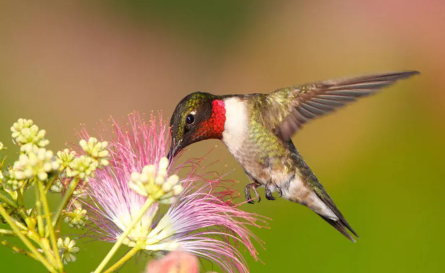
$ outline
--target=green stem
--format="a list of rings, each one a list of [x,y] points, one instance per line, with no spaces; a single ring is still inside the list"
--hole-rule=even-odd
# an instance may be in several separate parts
[[[17,191],[17,202],[19,206],[20,207],[24,207],[23,194],[23,188],[22,188],[18,190]]]
[[[27,229],[31,229],[31,228],[28,224],[29,218],[31,218],[27,216],[25,210],[24,212],[24,208],[19,208],[17,211],[18,213],[22,218],[25,223],[22,222],[15,219],[14,220],[16,224],[19,227],[25,230]],[[25,226],[25,224],[27,225],[29,226]],[[35,227],[34,225],[33,228]]]
[[[13,231],[4,229],[0,229],[0,235],[3,236],[7,235],[8,236],[13,236],[15,235]]]
[[[41,207],[42,206],[39,194],[39,190],[37,185],[35,185],[36,195],[36,202],[37,220],[37,224],[39,235],[40,237],[44,237],[44,227],[43,220],[42,216]]]
[[[59,236],[60,234],[62,222],[60,220],[57,226],[58,227],[55,227],[56,236]]]
[[[20,215],[22,219],[25,223],[27,227],[22,227],[22,229],[36,230],[35,229],[35,224],[36,224],[33,220],[35,219],[30,217],[29,217],[25,210],[26,209],[22,207],[17,210],[18,214]],[[22,223],[19,224],[23,225]],[[20,225],[19,227],[21,227]]]
[[[46,197],[45,188],[42,181],[38,180],[38,186],[40,194],[40,198],[42,203],[45,215],[46,221],[46,232],[49,233],[49,237],[51,242],[51,246],[54,253],[55,258],[57,266],[58,269],[62,269],[63,265],[59,254],[59,250],[57,245],[57,241],[51,221],[50,209],[49,208],[48,202]]]
[[[12,218],[8,215],[3,207],[4,206],[0,206],[0,214],[5,220],[12,229],[13,231],[28,248],[35,257],[52,273],[57,273],[57,272],[54,268],[38,251],[32,243],[23,235],[21,231],[14,222]]]
[[[15,208],[18,208],[17,204],[12,200],[3,192],[0,191],[0,200],[4,202],[8,205]]]
[[[123,234],[122,234],[109,252],[104,259],[96,269],[93,273],[100,273],[104,268],[122,244],[131,231],[135,226],[142,218],[145,213],[148,209],[153,203],[154,201],[153,199],[149,197],[139,212],[139,213],[136,217],[126,229]]]
[[[105,271],[104,273],[110,273],[116,270],[120,267],[126,262],[134,256],[141,248],[137,245],[129,251],[117,262]]]
[[[49,263],[56,267],[57,272],[60,272],[60,268],[58,268],[57,269],[54,255],[55,256],[52,250],[51,249],[49,242],[47,238],[40,238],[39,243]]]
[[[47,193],[49,189],[50,189],[54,182],[59,176],[59,173],[55,173],[48,182],[45,188],[45,193]]]
[[[76,178],[70,183],[70,185],[63,198],[57,210],[52,219],[52,224],[53,228],[56,226],[60,219],[59,219],[62,213],[69,201],[79,182],[79,180],[80,179]]]
[[[11,248],[15,253],[21,253],[38,261],[39,261],[35,255],[28,251],[21,249],[18,247],[10,243],[5,240],[1,240],[0,243],[1,244],[5,246],[7,246]]]

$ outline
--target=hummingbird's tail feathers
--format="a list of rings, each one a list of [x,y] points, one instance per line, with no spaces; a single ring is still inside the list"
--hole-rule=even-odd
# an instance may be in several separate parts
[[[325,217],[322,215],[318,214],[318,215],[336,229],[346,237],[353,242],[357,242],[356,241],[351,235],[348,231],[348,230],[352,232],[358,239],[359,237],[346,221],[344,221],[340,219],[336,220],[336,221],[329,218]]]
[[[338,218],[338,220],[337,221],[331,220],[321,215],[320,216],[342,233],[347,232],[345,233],[350,234],[346,231],[345,227],[354,235],[358,238],[359,237],[358,235],[349,224],[344,217],[333,201],[328,194],[322,185],[317,181],[316,185],[315,192],[317,195],[329,208]],[[331,221],[335,223],[333,223],[329,222]]]

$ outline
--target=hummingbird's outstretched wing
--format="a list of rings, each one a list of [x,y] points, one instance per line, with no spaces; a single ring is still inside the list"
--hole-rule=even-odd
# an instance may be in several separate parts
[[[288,140],[296,132],[306,123],[315,118],[331,112],[352,102],[358,98],[370,95],[385,87],[392,85],[398,80],[407,78],[420,73],[417,71],[401,71],[403,72],[384,73],[358,77],[333,80],[329,80],[305,84],[298,86],[279,89],[267,95],[265,99],[268,106],[266,112],[262,114],[264,117],[263,122],[274,129],[275,133],[284,140]]]

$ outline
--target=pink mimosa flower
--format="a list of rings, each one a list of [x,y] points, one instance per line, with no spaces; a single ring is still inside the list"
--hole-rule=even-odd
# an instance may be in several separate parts
[[[266,219],[256,214],[244,212],[233,205],[231,200],[235,193],[230,190],[230,182],[219,179],[208,180],[197,173],[198,161],[190,160],[174,169],[169,166],[166,169],[167,177],[189,169],[188,175],[180,180],[182,192],[164,215],[159,212],[160,203],[156,202],[150,207],[141,220],[131,232],[124,243],[131,247],[142,243],[146,251],[158,252],[169,251],[185,251],[216,263],[226,272],[248,272],[248,268],[239,248],[244,246],[257,261],[257,252],[252,241],[257,241],[261,246],[261,241],[249,230],[248,226],[262,227]],[[90,179],[86,189],[89,199],[83,201],[87,206],[91,223],[88,235],[105,241],[114,242],[126,229],[145,203],[147,197],[139,194],[128,185],[133,172],[141,173],[145,166],[154,165],[159,173],[168,147],[166,143],[170,143],[168,127],[159,119],[152,118],[147,124],[137,112],[129,116],[127,125],[123,126],[112,120],[113,130],[109,140],[110,164],[96,171],[96,176]],[[84,130],[81,137],[88,139],[88,133]]]
[[[161,259],[149,262],[146,272],[147,273],[199,273],[199,262],[197,258],[193,255],[186,252],[175,251],[170,253]]]

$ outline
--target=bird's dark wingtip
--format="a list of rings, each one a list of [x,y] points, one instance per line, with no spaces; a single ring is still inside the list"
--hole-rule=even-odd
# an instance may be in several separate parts
[[[401,73],[403,74],[407,77],[410,77],[416,75],[420,75],[421,73],[420,71],[414,70],[408,70],[410,71],[405,71]]]
[[[406,79],[416,75],[420,75],[421,74],[419,71],[413,70],[408,70],[404,71],[398,71],[386,73],[378,74],[371,76],[374,79],[378,79],[382,80],[384,79],[388,80],[392,83],[393,83],[398,80],[402,79]]]

